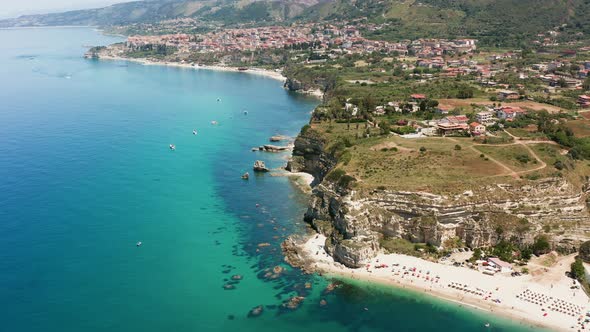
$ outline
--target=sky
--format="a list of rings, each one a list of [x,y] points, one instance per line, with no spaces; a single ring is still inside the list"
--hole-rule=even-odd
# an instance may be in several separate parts
[[[0,18],[9,18],[27,14],[37,14],[89,8],[96,8],[118,3],[132,1],[130,0],[0,0]]]

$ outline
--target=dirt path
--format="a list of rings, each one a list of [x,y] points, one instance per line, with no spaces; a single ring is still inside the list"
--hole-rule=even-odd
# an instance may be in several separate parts
[[[502,174],[494,175],[491,177],[504,176],[508,175],[513,177],[514,178],[519,178],[518,173],[513,170],[503,163],[490,156],[486,156],[489,160],[493,162],[507,171],[507,173]],[[473,144],[469,145],[470,149],[478,154],[483,154],[483,152],[479,150],[474,146],[477,144]],[[465,142],[460,142],[450,137],[446,138],[456,143],[463,143]]]
[[[534,141],[526,141],[520,140],[515,136],[508,132],[509,131],[504,130],[504,132],[508,134],[510,136],[515,139],[515,144],[518,144],[522,146],[536,159],[539,164],[540,162],[540,166],[533,169],[517,172],[517,174],[524,174],[540,170],[545,168],[548,165],[527,145],[532,143],[529,142],[536,142]],[[556,143],[552,141],[553,143],[558,144]]]

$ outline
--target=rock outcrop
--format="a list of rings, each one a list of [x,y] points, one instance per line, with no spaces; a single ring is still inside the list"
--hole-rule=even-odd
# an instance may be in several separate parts
[[[328,172],[334,167],[337,161],[335,157],[329,153],[325,151],[325,140],[313,130],[308,130],[297,137],[294,143],[293,151],[293,155],[287,164],[286,170],[293,172],[305,172],[313,175],[315,179],[313,185],[320,183]]]
[[[270,171],[265,165],[264,161],[257,160],[254,164],[253,169],[256,172],[268,172]]]
[[[381,189],[368,192],[357,192],[336,181],[331,181],[325,177],[337,162],[336,158],[325,151],[326,141],[310,130],[296,138],[292,161],[287,165],[290,170],[307,172],[315,176],[316,180],[305,219],[315,230],[327,236],[325,247],[335,260],[349,267],[360,267],[384,248],[384,242],[392,238],[401,238],[416,243],[425,243],[439,247],[444,245],[446,240],[458,240],[472,248],[493,245],[503,238],[511,238],[522,243],[532,243],[536,235],[550,232],[553,248],[568,252],[575,250],[586,237],[585,233],[590,229],[590,217],[586,201],[589,187],[588,183],[580,190],[563,178],[551,178],[534,181],[524,181],[522,186],[499,184],[474,188],[457,195],[440,195],[424,192],[410,192]]]

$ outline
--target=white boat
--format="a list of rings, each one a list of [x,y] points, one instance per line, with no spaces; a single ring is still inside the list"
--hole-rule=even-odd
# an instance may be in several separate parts
[[[219,123],[216,121],[211,121],[212,126],[213,125],[217,125]]]
[[[137,248],[138,247],[142,245],[142,242],[140,241],[136,243]]]
[[[244,115],[248,115],[248,111],[246,110],[243,111]]]
[[[174,144],[170,144],[169,147],[171,150],[175,150],[175,145]]]
[[[197,135],[197,131],[195,130],[193,130],[193,135]]]
[[[220,102],[222,100],[219,98],[217,98],[217,102]]]

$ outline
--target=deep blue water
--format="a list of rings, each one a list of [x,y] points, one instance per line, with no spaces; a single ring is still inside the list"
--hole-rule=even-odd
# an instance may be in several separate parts
[[[263,159],[273,168],[284,165],[287,155],[251,152],[249,148],[263,144],[274,134],[296,135],[318,101],[286,92],[278,81],[246,74],[137,65],[132,63],[86,60],[81,57],[89,45],[104,45],[121,40],[89,29],[22,29],[0,31],[0,313],[0,331],[299,331],[305,329],[331,331],[484,331],[483,322],[492,321],[494,331],[514,331],[526,328],[414,293],[370,285],[348,284],[331,294],[321,294],[328,281],[316,276],[305,276],[283,264],[279,244],[288,235],[306,230],[301,219],[307,198],[285,178],[262,175],[243,182],[239,176],[250,169],[255,159]],[[297,293],[307,297],[299,311],[291,312],[276,306]],[[279,265],[287,269],[279,278],[270,280],[265,276],[270,268]],[[247,312],[259,303],[266,306],[262,316],[248,319]],[[243,275],[233,291],[223,289],[232,274]],[[320,298],[328,300],[328,306],[319,308]],[[313,283],[311,290],[305,289],[305,282]],[[168,144],[176,144],[176,151],[169,150]],[[272,244],[267,247],[257,247],[263,242]]]

